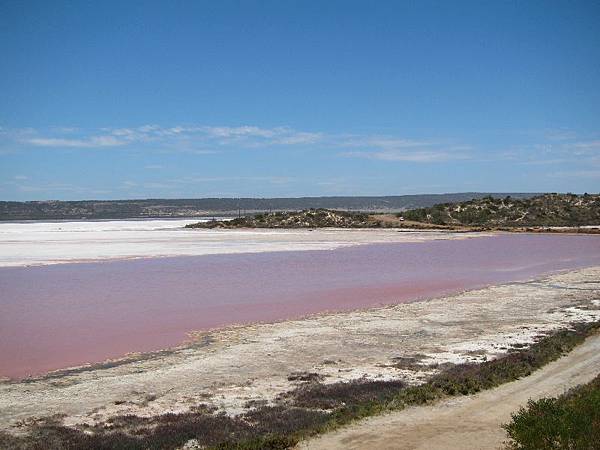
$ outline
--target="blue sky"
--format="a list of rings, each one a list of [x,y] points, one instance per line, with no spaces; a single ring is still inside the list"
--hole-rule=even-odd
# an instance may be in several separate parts
[[[340,195],[385,195],[471,191],[519,191],[598,192],[600,184],[600,3],[596,1],[315,1],[101,1],[39,1],[0,0],[0,200]]]

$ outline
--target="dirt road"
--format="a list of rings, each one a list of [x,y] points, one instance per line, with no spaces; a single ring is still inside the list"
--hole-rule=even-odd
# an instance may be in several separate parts
[[[479,394],[474,396],[452,399],[431,407],[416,407],[387,415],[366,420],[336,432],[302,443],[298,448],[303,450],[314,449],[444,449],[501,449],[506,436],[500,424],[510,421],[511,413],[515,411],[530,398],[535,399],[546,396],[555,396],[576,385],[590,381],[600,372],[600,336],[596,335],[588,339],[568,355],[525,378]]]

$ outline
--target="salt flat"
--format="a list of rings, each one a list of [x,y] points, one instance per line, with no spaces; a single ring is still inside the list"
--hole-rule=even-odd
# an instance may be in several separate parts
[[[108,221],[0,223],[0,267],[55,264],[69,262],[175,256],[195,256],[213,254],[247,253],[273,251],[308,250],[325,250],[370,243],[425,241],[435,239],[465,238],[483,234],[475,234],[438,232],[402,233],[395,229],[349,230],[320,229],[316,230],[210,230],[184,229],[185,225],[198,222],[198,218],[171,220],[136,220]]]

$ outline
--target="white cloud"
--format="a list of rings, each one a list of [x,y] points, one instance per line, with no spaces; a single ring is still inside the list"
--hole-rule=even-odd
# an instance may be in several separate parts
[[[135,127],[116,127],[91,130],[55,127],[44,130],[37,130],[29,128],[15,129],[2,128],[0,134],[0,151],[20,151],[29,146],[62,149],[119,148],[134,151],[151,151],[159,153],[185,152],[199,155],[258,149],[294,149],[328,151],[341,157],[370,159],[393,162],[431,163],[470,159],[480,161],[513,160],[519,164],[558,164],[569,161],[576,162],[577,157],[589,158],[600,153],[600,141],[592,134],[586,141],[565,130],[550,130],[540,137],[539,141],[501,151],[497,149],[492,151],[485,147],[478,149],[462,143],[436,139],[414,139],[388,134],[333,134],[295,129],[287,126],[263,127],[252,125],[228,126],[211,126],[199,124],[182,124],[167,126],[147,124]],[[149,164],[146,169],[160,169]]]
[[[196,154],[209,154],[232,150],[255,149],[302,148],[327,150],[339,156],[394,161],[429,163],[460,159],[467,159],[471,148],[467,146],[448,146],[432,140],[417,140],[387,135],[369,135],[327,134],[319,132],[297,130],[290,127],[278,127],[266,128],[252,125],[228,126],[179,125],[166,127],[152,124],[135,127],[101,128],[95,131],[76,130],[76,135],[70,129],[68,134],[61,134],[56,127],[49,133],[28,129],[15,135],[15,141],[39,147],[66,148],[105,148],[116,147],[138,151],[152,150],[160,153],[185,152]],[[156,170],[163,168],[155,165],[147,165],[145,169]]]
[[[323,135],[320,133],[297,132],[292,134],[282,137],[278,139],[274,142],[276,144],[287,145],[310,144],[315,143],[322,139]]]
[[[361,149],[357,150],[343,151],[339,156],[354,158],[360,158],[390,161],[424,163],[430,163],[461,159],[469,159],[468,152],[472,150],[471,146],[461,145],[449,145],[433,140],[416,140],[387,136],[352,136],[342,141],[343,147],[357,147]]]
[[[288,146],[317,143],[323,136],[321,133],[298,131],[288,127],[264,128],[253,126],[242,126],[238,127],[205,127],[198,129],[207,133],[208,136],[217,138],[222,145],[234,143],[246,142],[250,147],[269,146],[278,145]]]
[[[441,162],[460,159],[467,159],[468,157],[462,154],[431,150],[432,151],[391,151],[353,151],[340,153],[340,156],[371,159],[387,161],[398,161],[424,163]]]
[[[238,148],[254,148],[274,146],[284,146],[305,145],[318,142],[322,137],[321,133],[298,131],[288,127],[263,128],[255,126],[240,126],[236,127],[218,126],[186,126],[182,125],[167,127],[149,124],[137,127],[121,128],[101,128],[95,131],[87,131],[73,128],[65,129],[54,127],[44,132],[30,129],[15,130],[10,137],[17,142],[40,147],[87,148],[118,147],[132,146],[141,143],[168,146],[173,148],[201,146],[203,145],[222,146],[234,145]],[[204,149],[197,149],[196,152],[210,152]],[[9,135],[4,129],[2,134]]]
[[[201,128],[204,130],[210,135],[217,137],[228,138],[244,136],[271,138],[281,133],[284,128],[265,129],[254,126],[241,126],[239,127],[207,127]]]
[[[600,150],[600,140],[596,140],[592,141],[582,142],[577,142],[570,144],[570,147],[587,150]]]
[[[60,127],[52,127],[51,130],[55,131],[55,132],[67,134],[75,133],[79,131],[79,128],[75,127],[70,127],[62,126]]]
[[[383,149],[388,150],[394,150],[407,148],[426,147],[434,145],[435,143],[431,141],[420,141],[380,136],[359,136],[342,142],[342,145],[346,147],[366,147]]]
[[[549,165],[576,164],[586,168],[589,164],[596,164],[600,155],[600,140],[591,138],[587,140],[582,139],[574,134],[566,132],[562,134],[556,132],[549,137],[545,136],[546,141],[513,146],[510,150],[502,152],[495,152],[494,159],[508,159],[512,160],[517,164],[535,166]]]
[[[547,139],[553,141],[564,141],[573,140],[577,138],[577,134],[573,131],[567,129],[560,128],[556,129],[550,129],[546,130],[541,134]]]
[[[47,138],[32,138],[24,140],[24,142],[35,146],[50,147],[62,147],[85,148],[122,146],[127,143],[113,136],[107,135],[103,136],[94,136],[84,139]]]

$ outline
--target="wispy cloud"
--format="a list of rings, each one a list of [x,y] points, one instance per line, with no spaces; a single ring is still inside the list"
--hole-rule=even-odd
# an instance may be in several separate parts
[[[86,130],[75,128],[62,128],[56,127],[46,130],[25,129],[8,131],[3,129],[3,133],[15,142],[28,147],[37,147],[63,149],[87,149],[120,148],[135,150],[151,150],[163,153],[176,151],[203,154],[219,153],[223,151],[250,149],[300,148],[326,150],[343,157],[422,163],[428,163],[468,158],[470,147],[448,146],[431,139],[416,140],[397,136],[380,135],[332,134],[312,131],[300,130],[285,126],[266,128],[253,125],[229,126],[188,125],[164,126],[151,124],[135,127],[100,128],[96,130]],[[159,169],[147,165],[146,169]]]
[[[286,135],[282,136],[275,140],[273,144],[288,145],[311,144],[319,142],[323,138],[323,134],[319,133],[301,132],[296,132]]]
[[[118,147],[136,149],[142,148],[163,151],[180,151],[201,154],[216,153],[230,149],[291,148],[313,148],[317,146],[337,152],[346,157],[361,157],[394,161],[431,162],[465,157],[455,153],[435,149],[435,142],[424,140],[414,140],[391,136],[365,135],[337,135],[311,131],[299,130],[289,127],[278,127],[266,128],[252,125],[230,126],[180,125],[167,127],[152,124],[135,127],[103,128],[90,131],[74,128],[62,129],[56,127],[45,131],[29,129],[16,130],[11,135],[14,141],[27,146],[34,147],[73,149],[86,149]],[[353,151],[342,151],[351,147]]]
[[[197,129],[204,132],[209,136],[216,138],[223,144],[246,142],[251,144],[251,146],[262,145],[289,145],[310,144],[318,142],[323,138],[323,134],[319,133],[300,131],[295,130],[289,127],[263,128],[255,126],[242,126],[238,127],[204,127]]]
[[[340,155],[346,157],[350,157],[371,159],[387,161],[398,161],[422,163],[441,162],[460,159],[468,159],[468,157],[464,155],[440,151],[391,151],[359,151],[341,152]]]
[[[360,148],[360,150],[350,150],[339,152],[340,156],[352,158],[361,158],[388,161],[408,162],[419,163],[431,163],[470,158],[471,147],[464,145],[449,145],[433,140],[414,140],[397,138],[386,136],[357,136],[343,142],[343,146],[347,148],[349,147]]]
[[[151,151],[159,154],[182,152],[204,155],[246,150],[290,150],[325,152],[343,158],[357,158],[388,162],[430,164],[459,160],[492,161],[513,161],[517,164],[528,165],[557,165],[571,162],[583,163],[600,155],[600,142],[597,135],[579,136],[567,129],[545,130],[534,135],[535,140],[522,145],[518,143],[507,145],[505,149],[495,149],[489,144],[471,145],[461,140],[423,137],[419,139],[391,134],[339,134],[297,129],[288,126],[264,127],[255,125],[219,126],[200,124],[183,124],[167,126],[152,123],[134,127],[108,127],[89,130],[73,127],[53,127],[45,129],[22,128],[17,130],[0,126],[0,154],[38,148],[76,151],[91,149],[120,149],[130,151]],[[159,164],[148,164],[146,170],[160,170]]]
[[[84,139],[47,138],[49,137],[32,138],[23,140],[23,142],[36,146],[47,147],[59,147],[82,148],[87,148],[110,147],[125,145],[127,142],[120,140],[114,136],[108,135],[104,136],[94,136]]]
[[[516,164],[534,166],[567,165],[578,165],[583,166],[596,165],[600,159],[600,142],[597,138],[598,133],[581,136],[571,131],[558,129],[537,134],[538,141],[520,145],[513,145],[510,149],[496,153],[495,158],[511,160]]]
[[[36,147],[77,148],[129,147],[141,144],[182,148],[186,149],[193,148],[195,153],[214,153],[215,151],[196,147],[201,146],[221,147],[234,145],[240,148],[252,148],[276,146],[297,146],[317,143],[323,138],[323,134],[316,132],[298,131],[289,127],[262,128],[257,126],[196,126],[182,125],[167,127],[150,124],[137,127],[121,128],[101,128],[97,130],[84,130],[76,128],[53,127],[46,130],[23,129],[15,130],[0,129],[0,134],[4,138],[23,145]]]
[[[533,159],[519,162],[519,164],[525,165],[536,166],[555,165],[560,164],[564,164],[569,162],[569,160],[564,158],[558,158],[554,159]]]
[[[199,129],[214,137],[225,138],[254,137],[271,138],[280,134],[284,129],[282,128],[266,129],[254,126],[241,126],[237,127],[203,127]]]
[[[341,145],[347,147],[368,147],[389,150],[408,149],[422,147],[428,147],[435,145],[435,141],[417,140],[404,139],[385,136],[353,136],[341,142]]]
[[[542,132],[542,136],[546,139],[552,141],[571,141],[577,139],[577,133],[571,130],[562,128],[558,128],[556,129],[547,129]]]
[[[600,140],[592,140],[594,141],[575,142],[570,144],[570,147],[578,149],[587,150],[600,150]]]

